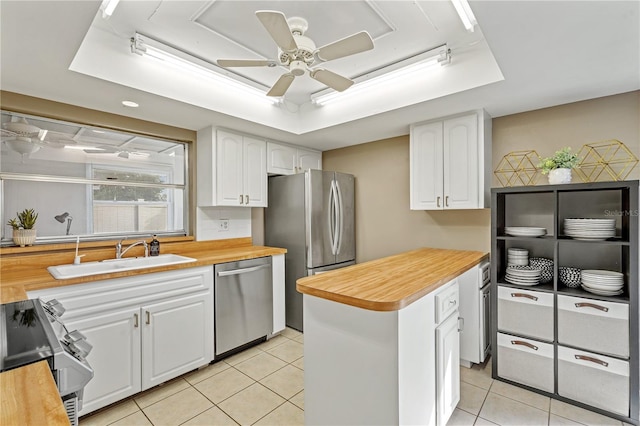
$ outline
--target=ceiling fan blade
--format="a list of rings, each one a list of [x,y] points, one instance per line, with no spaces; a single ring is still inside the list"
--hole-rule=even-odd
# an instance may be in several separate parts
[[[105,145],[101,145],[94,148],[83,149],[84,153],[97,154],[112,154],[121,151],[116,148],[109,146]]]
[[[354,83],[353,81],[334,72],[319,68],[314,70],[310,73],[310,77],[328,86],[337,91],[341,92],[351,87]]]
[[[373,49],[374,47],[373,41],[368,32],[363,31],[318,48],[316,56],[323,61],[327,61],[351,55]]]
[[[285,52],[294,52],[299,48],[292,34],[285,15],[281,12],[277,11],[261,10],[263,11],[256,11],[256,15],[277,45],[279,47]]]
[[[267,94],[267,96],[279,97],[284,95],[292,83],[295,78],[295,76],[291,74],[287,73],[282,75],[273,86]]]
[[[217,59],[217,64],[222,67],[258,67],[262,66],[273,67],[277,65],[274,60],[246,60],[238,59],[240,60],[226,59]]]

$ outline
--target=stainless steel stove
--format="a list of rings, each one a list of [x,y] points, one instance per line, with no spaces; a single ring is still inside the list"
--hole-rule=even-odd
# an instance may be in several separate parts
[[[78,425],[78,413],[82,407],[83,389],[93,376],[93,371],[85,358],[93,347],[78,330],[69,332],[60,318],[64,312],[64,307],[54,299],[45,303],[37,298],[0,305],[0,373],[43,360],[48,362],[71,424],[74,426]]]

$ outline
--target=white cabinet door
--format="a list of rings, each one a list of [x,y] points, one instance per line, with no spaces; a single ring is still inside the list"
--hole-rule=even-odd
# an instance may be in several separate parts
[[[489,207],[490,170],[487,165],[491,158],[491,118],[483,111],[477,111],[469,114],[411,126],[410,139],[410,207],[414,210],[474,209]]]
[[[479,156],[478,131],[478,119],[476,113],[444,121],[443,161],[444,167],[444,209],[459,209],[478,208],[479,198],[478,167]]]
[[[211,308],[213,297],[211,293],[200,294],[175,298],[171,300],[148,305],[141,308],[142,330],[142,390],[147,389],[164,382],[172,378],[197,368],[210,362],[213,357],[213,316]]]
[[[297,149],[291,146],[268,142],[267,145],[267,172],[272,174],[285,175],[295,174],[298,160]]]
[[[322,170],[322,153],[320,152],[302,149],[298,148],[297,153],[297,163],[298,173],[308,169]]]
[[[412,127],[410,139],[410,191],[411,195],[410,208],[416,210],[431,210],[443,208],[443,143],[443,132],[442,121]]]
[[[245,137],[243,139],[243,191],[242,193],[245,197],[243,206],[260,207],[267,207],[267,181],[266,158],[266,141]]]
[[[437,400],[437,422],[438,426],[444,426],[452,414],[460,399],[460,372],[459,368],[460,350],[458,323],[458,316],[456,312],[436,328],[436,378]]]
[[[239,206],[244,203],[243,180],[243,137],[238,135],[223,131],[218,130],[216,143],[217,155],[216,169],[217,179],[217,205],[234,206]]]
[[[261,140],[235,134],[218,129],[216,140],[216,192],[217,196],[216,205],[222,206],[267,207],[266,142]]]
[[[76,329],[82,332],[93,347],[87,359],[94,371],[94,376],[84,389],[83,408],[80,412],[81,415],[115,402],[141,391],[140,338],[140,319],[138,307],[130,307],[120,310],[94,314],[89,317],[82,317],[71,320],[65,324],[70,331]]]

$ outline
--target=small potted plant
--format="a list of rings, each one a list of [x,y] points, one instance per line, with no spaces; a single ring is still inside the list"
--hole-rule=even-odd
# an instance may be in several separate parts
[[[542,174],[549,175],[548,179],[550,184],[561,184],[570,183],[572,178],[571,172],[573,168],[577,168],[579,161],[577,154],[573,154],[570,147],[566,147],[556,152],[553,156],[542,159],[538,166],[541,170]]]
[[[13,228],[13,242],[21,247],[33,245],[36,239],[36,229],[34,228],[38,215],[34,209],[26,209],[21,212],[17,213],[17,218],[10,219],[7,224]]]

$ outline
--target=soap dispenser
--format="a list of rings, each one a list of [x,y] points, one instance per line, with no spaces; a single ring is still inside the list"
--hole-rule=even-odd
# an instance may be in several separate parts
[[[150,243],[150,256],[158,256],[160,253],[160,243],[157,239],[157,237],[154,233],[152,241]]]

